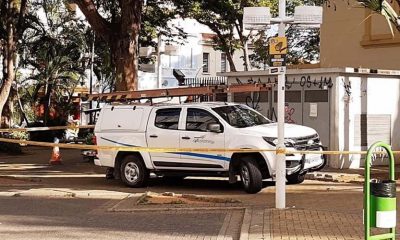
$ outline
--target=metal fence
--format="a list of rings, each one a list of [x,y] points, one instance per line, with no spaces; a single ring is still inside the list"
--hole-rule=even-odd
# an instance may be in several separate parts
[[[227,84],[227,77],[202,77],[200,78],[186,78],[185,81],[185,85],[188,86],[193,87],[208,86],[219,85],[223,85]],[[224,94],[215,94],[210,96],[208,95],[195,97],[190,101],[199,102],[220,101],[227,101],[227,94],[222,93]]]
[[[185,81],[185,85],[187,86],[196,87],[203,86],[222,85],[227,83],[227,77],[203,77],[199,78],[186,78]]]

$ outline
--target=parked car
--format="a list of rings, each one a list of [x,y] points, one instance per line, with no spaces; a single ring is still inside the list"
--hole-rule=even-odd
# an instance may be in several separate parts
[[[274,149],[277,142],[277,123],[271,121],[256,111],[244,105],[229,103],[208,103],[199,103],[168,105],[107,105],[102,109],[94,130],[97,144],[103,146],[122,146],[160,148],[205,148],[221,149],[222,152],[163,152],[99,150],[97,157],[94,161],[96,165],[114,168],[114,176],[130,187],[141,187],[145,185],[151,172],[158,175],[179,177],[194,176],[221,176],[228,177],[231,183],[236,182],[239,175],[245,191],[249,193],[258,193],[262,188],[262,179],[274,179],[275,173],[275,152],[271,151],[252,152],[248,153],[223,151],[222,149]],[[286,158],[287,178],[288,183],[302,183],[306,173],[323,167],[326,160],[322,154],[288,154]],[[319,136],[313,128],[291,124],[285,124],[285,145],[290,150],[323,150]]]

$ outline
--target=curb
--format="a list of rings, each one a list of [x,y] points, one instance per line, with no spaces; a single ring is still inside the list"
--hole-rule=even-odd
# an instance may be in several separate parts
[[[327,173],[323,173],[317,172],[315,173],[307,173],[305,177],[306,179],[311,180],[329,181],[336,182],[340,182],[336,179],[334,179],[333,175]]]
[[[171,211],[169,212],[178,211],[204,211],[225,210],[243,210],[247,208],[243,207],[239,207],[241,206],[233,207],[223,207],[225,206],[217,207],[206,207],[208,206],[202,207],[171,207],[151,208],[135,208],[119,209],[115,209],[115,206],[108,209],[106,210],[109,212],[155,212],[164,211],[162,212]]]
[[[348,183],[363,184],[364,180],[360,175],[356,174],[335,173],[325,172],[311,172],[313,173],[308,173],[305,175],[305,179],[310,180],[339,183]]]
[[[23,190],[8,192],[0,192],[0,196],[15,197],[34,197],[57,198],[66,198],[87,199],[104,199],[117,200],[121,200],[125,198],[131,194],[125,193],[112,192],[94,191],[75,191],[67,189],[49,188],[44,188],[39,190],[33,189],[27,190]]]

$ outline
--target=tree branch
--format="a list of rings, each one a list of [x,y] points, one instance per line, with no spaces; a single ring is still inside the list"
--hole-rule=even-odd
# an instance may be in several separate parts
[[[96,33],[99,36],[104,40],[108,42],[110,42],[112,33],[110,23],[100,15],[93,1],[94,0],[72,0],[72,2],[77,4],[80,9],[85,16],[92,28]]]
[[[27,0],[21,0],[20,10],[19,13],[17,25],[17,28],[16,28],[18,32],[17,37],[19,39],[24,31],[24,30],[22,26],[24,22],[25,13],[26,13],[27,4]]]

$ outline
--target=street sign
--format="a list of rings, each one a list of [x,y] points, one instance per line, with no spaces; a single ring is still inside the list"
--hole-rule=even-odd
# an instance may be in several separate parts
[[[271,55],[271,66],[273,67],[277,67],[286,66],[286,55]]]
[[[277,67],[286,66],[286,55],[288,51],[287,42],[287,38],[285,37],[273,37],[275,38],[270,38],[269,42],[269,46],[270,64],[273,67]]]
[[[287,54],[288,49],[287,38],[285,37],[273,37],[275,38],[270,38],[269,43],[269,54],[272,55],[283,55]]]

